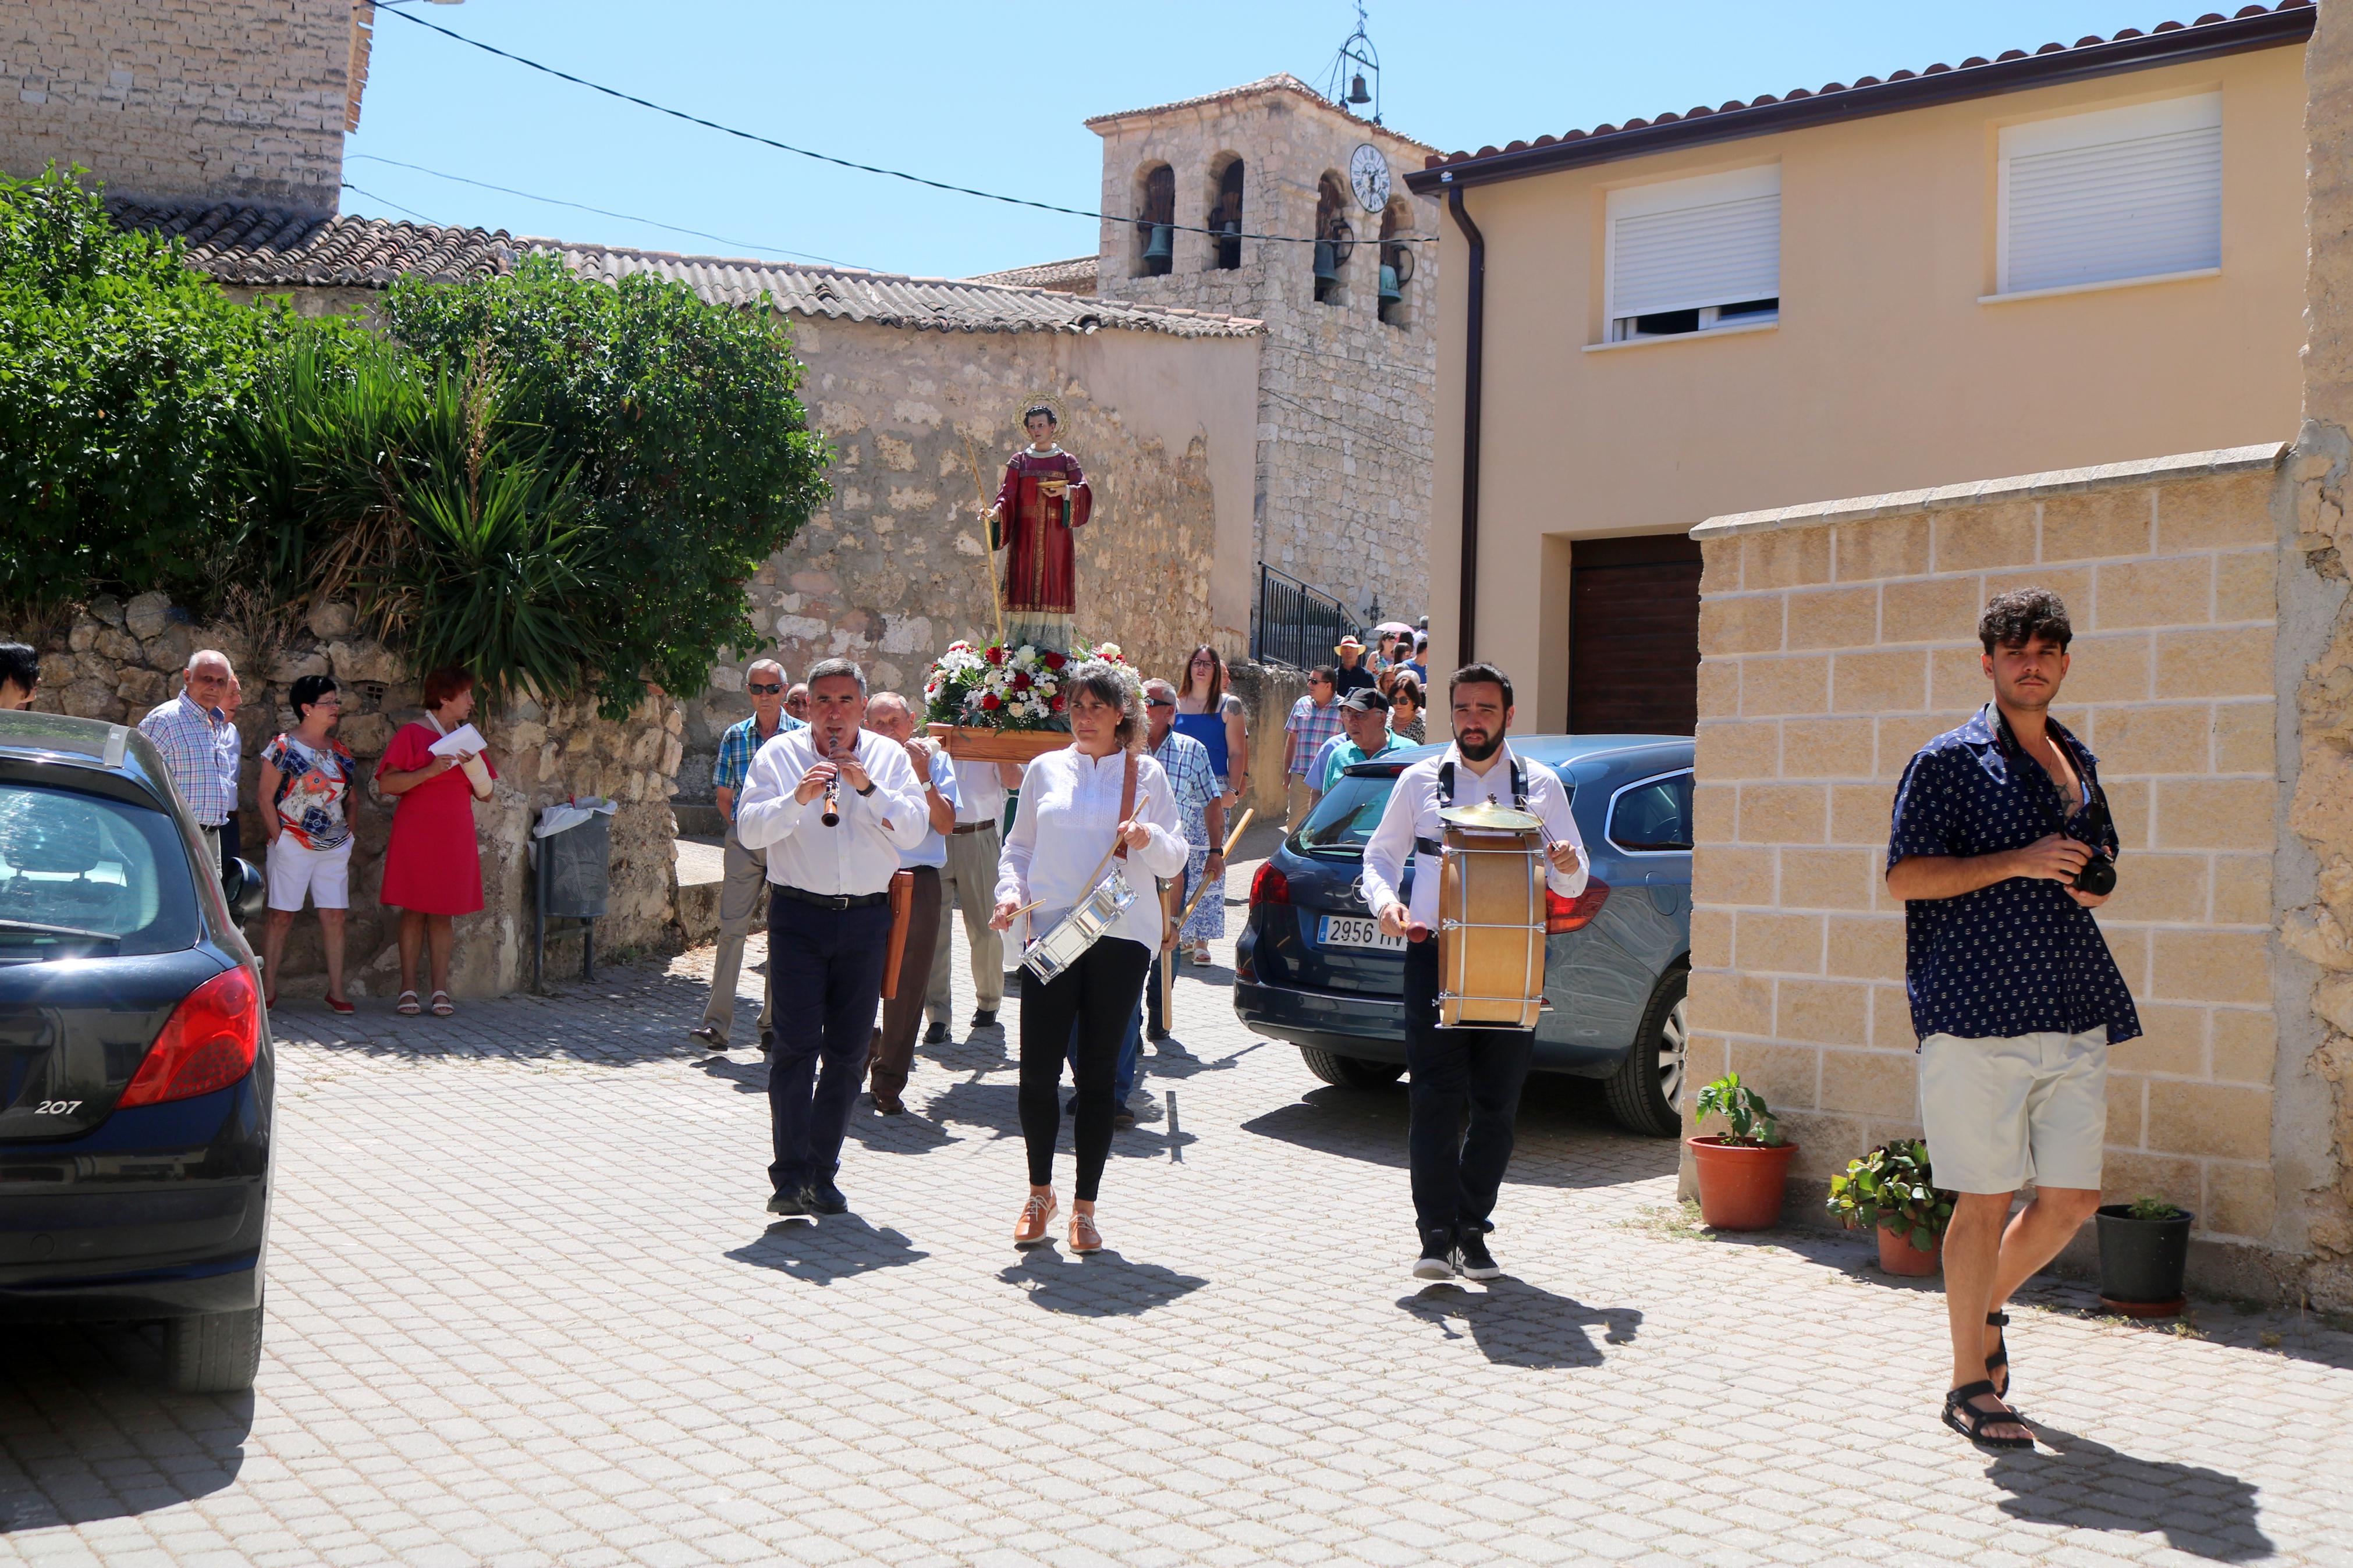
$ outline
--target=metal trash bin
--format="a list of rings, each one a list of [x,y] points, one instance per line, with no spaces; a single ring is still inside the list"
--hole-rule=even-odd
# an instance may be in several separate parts
[[[536,924],[533,989],[543,989],[545,945],[548,937],[579,930],[583,934],[582,980],[594,981],[594,921],[607,913],[609,898],[611,804],[600,801],[565,804],[542,813],[542,824],[533,837]],[[549,831],[548,817],[558,810],[579,819]],[[573,921],[578,924],[551,928],[552,921]]]

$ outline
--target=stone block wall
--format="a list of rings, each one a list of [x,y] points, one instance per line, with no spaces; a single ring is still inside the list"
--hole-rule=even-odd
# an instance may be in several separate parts
[[[2105,1183],[2112,1198],[2158,1193],[2196,1211],[2200,1237],[2264,1249],[2283,1241],[2275,1167],[2297,1155],[2274,1142],[2275,1085],[2281,1081],[2270,962],[2278,766],[2274,671],[2277,552],[2271,500],[2280,447],[2263,447],[1720,519],[1694,531],[1704,545],[1692,986],[1692,1082],[1737,1068],[1784,1117],[1811,1192],[1854,1154],[1918,1129],[1915,1042],[1905,999],[1903,909],[1883,889],[1893,785],[1921,742],[1962,722],[1989,698],[1974,625],[1989,595],[2034,584],[2063,595],[2077,631],[2057,713],[2097,754],[2123,840],[2118,891],[2099,918],[2147,1031],[2113,1053]]]
[[[675,905],[674,824],[669,802],[681,752],[682,710],[667,697],[652,693],[623,723],[605,721],[586,703],[541,703],[523,697],[475,713],[500,775],[491,799],[474,806],[486,893],[484,910],[456,921],[451,984],[459,995],[485,996],[516,989],[529,983],[533,906],[525,841],[541,808],[571,796],[603,795],[622,803],[613,818],[610,914],[596,926],[599,951],[652,946],[670,941]],[[398,654],[365,634],[349,605],[322,605],[273,647],[258,650],[249,626],[198,624],[158,593],[129,600],[98,599],[57,627],[14,630],[43,650],[37,709],[132,724],[180,692],[187,656],[198,647],[219,647],[237,668],[245,698],[236,718],[244,753],[238,800],[242,854],[259,867],[267,844],[258,814],[259,754],[294,719],[285,701],[292,681],[309,674],[332,674],[345,703],[337,732],[369,778],[398,727],[421,716],[417,681]],[[347,969],[353,996],[391,997],[397,990],[396,912],[377,902],[394,805],[362,784],[350,803],[355,842],[347,939]],[[306,910],[290,934],[283,990],[314,994],[323,983],[317,922]],[[571,936],[549,947],[550,975],[577,974],[580,939]]]
[[[38,173],[49,161],[92,169],[113,195],[141,198],[229,197],[300,211],[331,213],[337,208],[344,130],[356,112],[366,42],[358,0],[16,0],[0,14],[0,169],[17,176]]]

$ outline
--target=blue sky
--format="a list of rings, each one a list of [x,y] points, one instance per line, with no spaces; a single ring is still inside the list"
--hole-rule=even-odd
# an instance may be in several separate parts
[[[407,0],[422,19],[637,95],[802,146],[949,182],[1082,208],[1098,200],[1100,148],[1084,118],[1181,98],[1287,69],[1320,87],[1356,16],[1349,0],[1194,0],[1184,5],[799,5],[786,0]],[[830,167],[684,124],[500,60],[388,16],[379,17],[361,130],[347,142],[344,211],[709,254],[815,258],[923,275],[959,276],[1093,251],[1096,225]],[[2195,16],[2200,8],[2153,0],[1837,0],[1767,5],[1753,0],[1605,0],[1556,5],[1371,0],[1368,29],[1383,61],[1385,121],[1449,151],[1944,61]],[[423,170],[632,216],[618,218],[459,183]],[[705,231],[704,238],[632,218]]]

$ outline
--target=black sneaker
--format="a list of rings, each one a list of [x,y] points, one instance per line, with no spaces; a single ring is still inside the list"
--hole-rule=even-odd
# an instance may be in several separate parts
[[[1422,1231],[1422,1251],[1411,1269],[1413,1279],[1428,1281],[1449,1279],[1453,1276],[1454,1237],[1450,1228],[1433,1228]]]
[[[772,1031],[763,1031],[759,1037],[758,1048],[764,1054],[772,1053],[774,1048],[774,1037]]]
[[[834,1184],[828,1182],[803,1188],[800,1200],[807,1205],[809,1212],[819,1215],[839,1215],[848,1212],[849,1206],[845,1196]]]
[[[1457,1239],[1456,1258],[1461,1273],[1467,1279],[1482,1281],[1501,1278],[1504,1272],[1494,1259],[1485,1242],[1483,1226],[1466,1226]]]
[[[951,1036],[948,1025],[943,1021],[936,1021],[929,1024],[922,1042],[928,1046],[938,1046],[949,1043]]]
[[[1148,1029],[1145,1036],[1147,1042],[1156,1044],[1164,1042],[1170,1037],[1168,1029],[1156,1027]]]
[[[811,1213],[807,1199],[806,1189],[797,1189],[791,1192],[779,1192],[772,1195],[765,1205],[766,1213],[786,1215],[805,1215]]]
[[[997,1026],[998,1019],[997,1009],[976,1009],[971,1018],[968,1027],[975,1030]]]

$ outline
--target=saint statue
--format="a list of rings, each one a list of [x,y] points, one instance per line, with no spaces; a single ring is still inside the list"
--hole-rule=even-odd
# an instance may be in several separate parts
[[[1002,589],[1007,643],[1066,650],[1072,646],[1075,606],[1074,530],[1089,521],[1092,500],[1079,462],[1053,443],[1058,419],[1052,409],[1041,402],[1025,410],[1024,421],[1031,444],[1008,459],[997,500],[985,514],[992,551],[1008,549]]]

